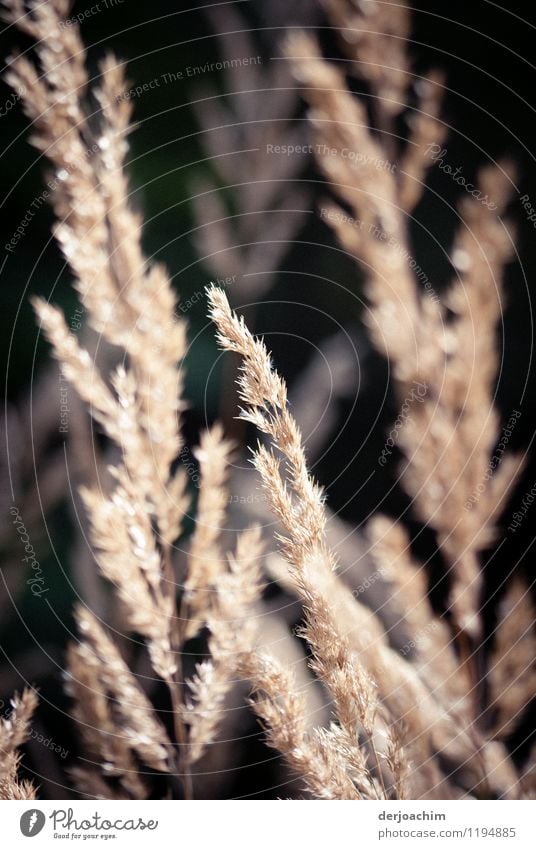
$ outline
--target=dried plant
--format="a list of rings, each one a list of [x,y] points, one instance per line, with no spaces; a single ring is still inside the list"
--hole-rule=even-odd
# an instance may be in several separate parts
[[[344,247],[367,269],[371,336],[390,360],[400,397],[414,380],[426,388],[424,399],[401,430],[400,445],[406,456],[402,479],[421,520],[435,531],[451,587],[447,612],[433,609],[423,568],[415,562],[403,523],[376,516],[369,525],[370,549],[409,639],[405,647],[395,647],[381,618],[342,580],[330,538],[324,492],[309,471],[300,430],[288,404],[287,389],[265,345],[232,310],[224,293],[213,285],[207,292],[220,346],[240,357],[240,419],[256,427],[263,439],[253,451],[253,463],[277,523],[281,557],[271,556],[270,571],[301,603],[309,664],[329,703],[331,720],[313,727],[305,697],[290,670],[256,642],[264,545],[258,526],[239,532],[230,553],[225,529],[228,473],[233,447],[218,424],[203,434],[195,453],[201,472],[194,527],[184,564],[179,564],[174,550],[192,503],[186,473],[176,462],[184,445],[181,424],[186,329],[166,270],[146,259],[141,248],[141,219],[132,209],[125,166],[130,110],[122,65],[109,55],[99,66],[99,84],[90,87],[79,28],[59,26],[70,9],[66,0],[29,4],[7,0],[8,18],[36,42],[37,67],[26,57],[13,57],[8,79],[21,92],[37,145],[54,167],[56,231],[91,328],[115,353],[114,365],[102,364],[71,333],[60,310],[39,299],[36,312],[62,370],[115,450],[108,483],[99,477],[82,488],[97,565],[122,605],[122,628],[143,643],[152,673],[166,690],[172,722],[164,722],[133,670],[133,657],[84,604],[75,610],[80,636],[67,650],[67,687],[88,764],[71,771],[80,792],[98,798],[148,798],[155,773],[170,797],[193,797],[196,766],[214,744],[230,692],[239,679],[250,681],[252,709],[261,721],[268,744],[278,750],[310,796],[324,799],[533,798],[534,752],[520,770],[506,744],[534,690],[534,614],[523,585],[512,582],[504,602],[484,679],[474,659],[482,644],[480,553],[493,541],[493,528],[520,463],[505,457],[478,499],[469,500],[487,474],[499,424],[492,399],[497,363],[495,331],[501,308],[500,276],[511,251],[510,234],[500,218],[508,199],[508,168],[484,170],[480,182],[495,205],[493,210],[471,197],[460,206],[461,223],[451,258],[459,276],[442,303],[420,290],[411,265],[407,218],[421,196],[427,165],[426,146],[444,138],[439,115],[441,77],[432,73],[421,85],[409,139],[399,150],[392,121],[406,111],[411,68],[407,47],[409,16],[404,2],[388,18],[380,3],[325,0],[328,13],[344,39],[345,53],[373,93],[373,128],[361,99],[350,93],[343,71],[323,59],[314,39],[295,35],[288,47],[307,99],[317,142],[332,152],[318,159],[333,192],[361,226],[333,202],[331,220]],[[18,748],[25,740],[36,697],[28,690],[0,726],[0,797],[34,799],[34,787],[17,779]],[[206,655],[189,678],[182,664],[192,640],[206,636]],[[362,153],[359,160],[332,154],[344,147]],[[481,710],[486,687],[491,694],[486,710]]]
[[[502,507],[521,463],[515,458],[505,458],[483,495],[469,511],[465,505],[486,476],[492,450],[498,438],[498,417],[493,408],[492,389],[497,369],[496,326],[501,313],[501,273],[513,247],[509,234],[500,217],[508,199],[510,180],[507,167],[487,168],[481,175],[482,190],[493,200],[493,209],[470,196],[460,204],[461,225],[451,257],[459,275],[442,305],[427,292],[421,294],[414,272],[404,196],[410,193],[414,196],[413,206],[420,195],[431,131],[418,120],[407,146],[420,167],[404,171],[404,150],[396,174],[387,165],[392,136],[374,135],[368,125],[366,111],[360,100],[349,93],[342,71],[322,59],[314,40],[298,35],[289,42],[288,50],[295,58],[296,74],[306,85],[305,95],[311,105],[310,117],[318,143],[340,153],[317,158],[336,195],[352,209],[352,216],[344,215],[341,208],[333,206],[332,223],[343,246],[366,267],[371,308],[369,322],[375,342],[391,361],[401,399],[410,384],[425,386],[425,398],[401,429],[400,443],[408,459],[403,481],[422,519],[435,530],[452,579],[451,608],[456,631],[471,638],[479,637],[480,574],[477,557],[492,538],[493,520]],[[376,110],[389,116],[393,107],[381,85],[376,94]],[[394,68],[383,67],[383,75],[393,73],[392,88],[396,91],[407,77],[396,62]],[[362,153],[361,161],[340,155],[344,147]],[[407,28],[401,24],[397,39],[403,39]],[[478,333],[473,332],[476,314],[479,322]],[[433,121],[437,106],[426,117]]]
[[[529,591],[517,577],[511,581],[501,605],[499,620],[495,635],[495,643],[490,659],[490,708],[494,715],[493,732],[497,737],[503,739],[509,736],[519,723],[536,689],[536,637],[534,633],[535,611],[530,599]]]
[[[426,387],[426,398],[402,429],[400,443],[408,458],[403,480],[421,516],[435,531],[452,583],[450,602],[452,630],[431,611],[426,587],[407,554],[409,545],[401,528],[376,523],[377,560],[396,577],[410,626],[416,634],[429,633],[412,664],[392,662],[391,675],[401,677],[397,695],[409,684],[397,667],[410,666],[460,731],[450,740],[448,720],[435,727],[429,700],[419,728],[413,715],[394,710],[381,679],[376,680],[394,719],[410,723],[410,740],[415,746],[427,739],[421,753],[423,771],[435,750],[455,750],[470,773],[471,792],[516,795],[518,777],[505,749],[499,749],[480,722],[480,681],[475,654],[481,634],[479,553],[493,541],[493,526],[521,464],[516,458],[506,457],[479,499],[466,508],[472,494],[486,477],[498,435],[498,417],[493,408],[493,387],[498,361],[495,333],[501,310],[500,277],[511,252],[511,237],[500,217],[508,200],[509,166],[483,170],[480,180],[483,195],[493,200],[488,206],[471,197],[460,205],[462,224],[451,255],[459,276],[442,304],[421,292],[411,268],[406,216],[420,198],[426,166],[426,146],[444,138],[438,116],[440,77],[432,74],[420,88],[420,112],[404,151],[393,149],[392,118],[405,109],[410,67],[404,45],[409,29],[407,8],[402,3],[387,25],[372,19],[369,32],[343,30],[351,59],[359,58],[361,74],[370,83],[380,136],[371,132],[364,105],[349,93],[343,73],[322,59],[314,40],[301,35],[289,39],[288,51],[312,108],[309,116],[315,130],[319,163],[337,194],[354,215],[332,205],[334,226],[342,243],[368,269],[373,337],[391,360],[400,395],[414,381]],[[288,484],[280,475],[278,459],[260,445],[253,460],[269,493],[272,507],[287,534],[282,540],[283,551],[293,569],[295,588],[306,604],[307,624],[304,633],[313,647],[315,672],[329,685],[329,672],[337,663],[328,651],[334,636],[317,646],[315,631],[322,621],[322,609],[308,596],[302,568],[314,556],[332,570],[334,561],[322,535],[324,521],[319,494],[307,473],[298,431],[286,408],[286,394],[265,350],[231,314],[221,293],[211,291],[212,315],[218,326],[223,347],[241,354],[245,363],[238,387],[248,406],[242,415],[270,437],[285,459]],[[534,693],[533,681],[524,679],[520,695],[510,688],[511,698],[518,706]],[[326,4],[336,23],[348,22],[346,5],[335,1]],[[388,160],[390,153],[401,163],[395,176]],[[386,677],[387,667],[376,665],[371,675]],[[388,63],[375,61],[393,44]],[[360,152],[360,158],[342,156],[343,148]],[[332,588],[323,598],[333,608],[334,594]],[[527,668],[527,658],[517,651],[521,667]],[[474,316],[478,315],[478,334],[474,332]],[[527,614],[523,633],[530,633]],[[435,663],[439,674],[428,674]],[[369,6],[380,15],[378,3]]]
[[[288,409],[285,384],[272,367],[270,358],[263,342],[252,337],[245,324],[232,313],[224,294],[214,286],[208,293],[212,308],[211,315],[218,327],[218,339],[225,349],[239,353],[244,359],[239,385],[240,396],[247,406],[241,413],[242,418],[253,423],[269,438],[281,457],[260,444],[254,454],[254,461],[273,510],[285,532],[280,538],[283,552],[290,566],[292,583],[305,604],[306,620],[303,632],[313,651],[313,668],[330,693],[338,723],[336,738],[325,730],[323,739],[337,749],[342,745],[348,753],[348,766],[361,782],[360,792],[378,798],[380,792],[369,772],[359,741],[359,728],[370,742],[374,760],[378,760],[374,740],[377,705],[375,690],[361,664],[358,652],[367,653],[370,664],[386,664],[388,671],[382,682],[386,699],[395,694],[403,667],[385,643],[379,647],[366,630],[360,634],[357,623],[365,621],[369,622],[373,634],[381,640],[382,628],[372,613],[362,606],[337,579],[334,573],[335,559],[325,540],[326,518],[322,493],[309,474],[298,428]],[[414,699],[413,680],[406,682],[409,698]],[[352,614],[355,618],[347,633],[345,628]],[[257,702],[256,711],[262,714],[262,703]],[[343,606],[351,613],[341,617]],[[394,680],[395,689],[389,693]]]
[[[7,3],[10,19],[37,41],[36,51],[43,75],[23,56],[12,59],[8,80],[24,93],[24,107],[34,126],[34,141],[54,166],[57,185],[52,202],[58,221],[55,233],[74,274],[81,301],[92,328],[119,351],[122,362],[109,374],[101,374],[90,354],[80,346],[60,311],[43,301],[35,301],[36,310],[64,374],[91,409],[92,416],[121,451],[121,461],[111,469],[115,483],[111,492],[86,488],[83,493],[100,571],[114,586],[123,607],[126,627],[144,638],[154,671],[168,687],[174,717],[174,741],[170,740],[122,657],[93,614],[80,608],[77,615],[82,640],[69,651],[69,688],[76,699],[76,718],[85,729],[84,736],[105,774],[118,777],[123,791],[134,797],[145,795],[137,761],[163,773],[179,773],[185,796],[191,795],[190,766],[216,733],[216,717],[207,724],[207,713],[216,710],[217,703],[207,703],[206,688],[218,683],[218,704],[236,665],[237,643],[229,621],[257,598],[256,563],[261,554],[257,531],[245,531],[229,558],[216,545],[226,496],[223,487],[229,448],[218,428],[203,438],[199,461],[206,469],[221,468],[214,480],[205,475],[183,597],[177,607],[177,581],[173,561],[173,542],[180,536],[182,519],[189,503],[184,469],[172,469],[182,445],[180,426],[182,375],[180,365],[185,353],[185,323],[175,317],[176,300],[165,270],[146,261],[140,246],[141,221],[129,204],[129,191],[124,169],[131,105],[116,98],[126,85],[122,68],[111,55],[100,64],[101,83],[92,93],[98,105],[96,117],[84,105],[88,89],[85,53],[77,27],[60,27],[70,5],[63,0],[31,5],[29,15],[18,0]],[[204,626],[210,627],[214,666],[201,664],[193,680],[185,683],[181,665],[183,642]],[[247,633],[243,631],[241,647],[247,647]],[[77,771],[82,786],[86,775]]]
[[[37,697],[34,691],[25,690],[20,697],[16,695],[12,700],[11,707],[4,717],[0,719],[0,799],[7,800],[28,800],[36,798],[36,788],[28,781],[18,779],[17,772],[20,761],[19,747],[26,741],[33,713],[37,705]]]
[[[514,796],[518,793],[518,776],[505,748],[475,726],[471,708],[471,679],[452,645],[448,627],[432,611],[422,577],[408,555],[409,544],[402,529],[379,519],[374,527],[377,559],[395,576],[419,650],[407,658],[391,649],[380,621],[347,590],[336,574],[335,558],[326,543],[323,496],[308,471],[299,431],[288,409],[285,384],[274,369],[263,342],[254,338],[231,310],[223,292],[213,286],[208,292],[221,346],[244,358],[238,385],[245,406],[240,415],[268,435],[277,453],[259,444],[252,459],[284,533],[278,535],[289,569],[288,581],[304,603],[305,621],[302,633],[312,651],[311,666],[329,692],[337,724],[305,735],[302,705],[287,674],[270,659],[252,651],[245,667],[259,696],[254,702],[255,710],[264,721],[270,743],[281,751],[291,766],[301,771],[309,789],[326,783],[326,769],[331,768],[329,784],[322,797],[349,798],[349,785],[341,789],[341,753],[346,764],[343,771],[352,779],[354,798],[385,798],[390,786],[398,797],[456,798],[460,792],[449,773],[443,774],[434,757],[440,752],[447,763],[456,764],[457,781],[462,779],[464,794]],[[321,740],[327,751],[315,777],[313,740]],[[409,757],[417,768],[410,778],[401,772]],[[381,737],[386,744],[383,752],[376,744]],[[395,773],[384,775],[389,767]]]

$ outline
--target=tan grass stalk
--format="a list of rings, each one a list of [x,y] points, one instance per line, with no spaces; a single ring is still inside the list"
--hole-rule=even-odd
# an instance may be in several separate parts
[[[324,145],[337,154],[318,155],[319,163],[337,195],[352,208],[355,225],[347,216],[335,216],[332,223],[342,243],[366,269],[371,307],[370,322],[373,338],[392,363],[401,398],[412,380],[426,386],[426,398],[401,430],[400,444],[409,459],[403,480],[424,521],[435,529],[453,581],[450,603],[456,628],[475,639],[480,633],[479,609],[480,577],[478,554],[490,540],[493,521],[514,478],[519,462],[508,457],[497,469],[484,494],[470,510],[466,505],[475,489],[485,479],[492,450],[498,435],[497,416],[493,409],[492,392],[497,366],[496,325],[501,312],[501,272],[511,253],[511,238],[500,218],[509,196],[510,177],[508,167],[484,169],[479,183],[494,205],[490,208],[471,196],[460,204],[461,225],[451,258],[460,275],[445,300],[455,319],[448,321],[444,307],[427,293],[420,295],[410,261],[412,254],[407,231],[406,209],[416,202],[408,200],[408,172],[400,182],[382,137],[372,135],[364,105],[349,93],[342,71],[322,59],[314,40],[298,34],[289,41],[288,52],[293,57],[298,78],[303,82],[318,146]],[[431,136],[432,113],[426,114],[426,128],[420,127],[421,145]],[[359,162],[338,154],[345,147],[363,154]],[[390,102],[386,94],[377,93],[381,108],[388,109]],[[382,65],[391,68],[388,56]],[[394,156],[403,156],[395,147]]]
[[[367,530],[371,546],[371,553],[386,580],[391,584],[393,601],[407,627],[408,638],[402,653],[411,660],[412,665],[448,713],[456,716],[458,722],[467,728],[471,722],[471,681],[465,668],[461,666],[455,652],[450,630],[445,621],[434,612],[428,597],[428,583],[425,568],[414,561],[410,549],[409,537],[401,523],[395,523],[385,517],[378,516],[369,522]]]
[[[406,92],[410,79],[410,62],[405,45],[411,30],[411,16],[407,3],[403,0],[394,4],[384,4],[371,0],[364,0],[358,3],[353,0],[323,0],[328,16],[340,38],[341,46],[350,63],[350,71],[368,82],[375,98],[377,108],[385,110],[389,116],[395,116],[404,110]]]
[[[431,163],[426,154],[428,146],[442,143],[445,137],[445,126],[440,118],[444,79],[440,72],[433,71],[419,78],[412,71],[412,63],[406,46],[411,30],[411,14],[406,0],[388,5],[369,0],[357,4],[351,0],[324,0],[328,15],[339,37],[339,42],[348,61],[347,72],[364,80],[369,87],[371,95],[371,109],[381,134],[381,144],[391,159],[396,150],[397,138],[396,117],[405,111],[409,129],[409,135],[404,149],[397,158],[396,171],[399,197],[403,211],[412,212],[423,192],[425,175]],[[409,88],[413,82],[416,106],[409,106]]]
[[[79,693],[78,704],[83,707],[85,700],[94,696],[108,699],[108,707],[117,720],[117,726],[123,729],[126,744],[137,756],[154,769],[168,772],[170,760],[170,743],[163,727],[154,715],[152,706],[133,677],[128,667],[120,655],[115,645],[92,614],[80,607],[75,611],[79,627],[85,642],[71,648],[71,652],[81,671],[84,667],[84,673],[98,683],[99,690],[94,689],[86,695]]]
[[[409,725],[411,740],[423,771],[436,748],[445,751],[469,771],[471,786],[486,786],[487,763],[493,763],[494,782],[504,793],[511,784],[512,771],[505,760],[507,752],[497,753],[492,748],[481,754],[482,740],[473,734],[472,728],[460,724],[451,701],[443,709],[434,693],[421,681],[412,665],[404,661],[388,646],[387,639],[379,623],[360,640],[358,626],[359,620],[374,622],[374,616],[355,599],[344,601],[344,590],[333,571],[335,563],[324,537],[325,517],[321,492],[309,475],[298,429],[287,408],[285,384],[274,369],[263,342],[252,337],[242,320],[233,315],[224,293],[214,287],[208,290],[212,317],[218,327],[220,343],[225,349],[240,353],[244,360],[238,383],[241,397],[246,405],[240,415],[269,436],[279,455],[259,444],[252,459],[259,472],[273,509],[285,532],[280,538],[284,554],[290,565],[294,584],[306,607],[305,635],[313,648],[313,667],[329,689],[345,741],[345,752],[357,745],[357,721],[366,730],[358,704],[374,700],[363,691],[364,676],[358,672],[363,658],[392,713]],[[352,621],[341,619],[339,603],[355,613]],[[359,646],[360,656],[352,654],[351,643]]]
[[[429,77],[420,88],[420,116],[414,118],[412,133],[404,149],[394,141],[392,116],[406,109],[409,62],[399,51],[406,51],[407,19],[403,3],[391,21],[381,23],[381,4],[367,3],[356,10],[360,31],[342,30],[350,46],[346,48],[376,98],[373,109],[380,135],[372,133],[363,104],[349,92],[343,73],[322,59],[315,41],[302,35],[290,39],[288,48],[311,109],[310,113],[319,152],[319,163],[335,193],[352,211],[352,215],[333,215],[331,221],[344,247],[363,265],[367,273],[372,336],[391,362],[401,398],[412,380],[425,387],[425,397],[401,428],[399,443],[408,458],[403,481],[423,521],[434,528],[452,580],[450,601],[454,630],[465,663],[461,666],[450,646],[450,640],[428,605],[426,588],[410,566],[402,531],[394,528],[378,559],[395,574],[410,625],[430,631],[412,663],[448,712],[468,732],[466,765],[484,778],[473,785],[477,794],[495,792],[507,796],[515,795],[516,773],[505,749],[483,739],[472,723],[479,713],[480,679],[471,653],[481,633],[479,553],[493,540],[493,525],[520,465],[516,458],[506,457],[489,475],[491,454],[498,436],[498,417],[493,408],[493,388],[498,362],[495,332],[502,308],[501,275],[512,249],[510,234],[500,218],[508,201],[512,170],[506,165],[482,170],[479,186],[489,205],[471,196],[460,203],[461,225],[451,254],[458,276],[442,306],[430,293],[420,294],[412,268],[406,216],[420,198],[426,167],[426,146],[443,140],[444,130],[438,119],[440,78]],[[328,7],[340,27],[349,23],[349,6],[342,0],[329,0]],[[344,147],[361,153],[357,161],[340,155]],[[370,11],[370,26],[361,34],[363,11]]]
[[[341,630],[333,609],[327,602],[328,596],[319,591],[318,577],[325,572],[331,574],[335,566],[335,559],[325,540],[325,515],[322,492],[309,474],[298,428],[288,409],[285,383],[274,369],[263,342],[253,337],[242,320],[232,313],[224,292],[212,286],[208,291],[212,317],[218,328],[218,340],[223,348],[239,353],[243,358],[238,384],[240,396],[247,406],[241,410],[241,417],[252,422],[269,437],[282,459],[260,444],[252,457],[272,507],[286,534],[279,537],[283,552],[290,565],[296,586],[305,604],[307,618],[303,633],[313,649],[313,667],[330,692],[347,751],[358,759],[360,723],[372,741],[376,697],[367,675],[362,671],[359,658],[352,651],[346,634]]]
[[[291,768],[301,776],[307,789],[314,797],[322,799],[357,799],[361,797],[354,776],[350,772],[343,750],[337,746],[327,730],[308,736],[305,715],[305,704],[303,698],[295,692],[295,684],[291,674],[271,657],[253,653],[245,662],[245,673],[252,680],[256,694],[252,706],[262,721],[267,737],[268,743],[281,753]],[[362,765],[359,777],[367,776],[367,769]]]
[[[7,800],[30,800],[36,798],[36,789],[32,783],[26,780],[20,781],[17,774],[21,756],[18,750],[27,740],[31,719],[39,701],[34,691],[26,689],[21,696],[15,695],[12,700],[9,714],[0,719],[0,799]]]
[[[190,763],[197,761],[204,753],[208,745],[216,739],[216,732],[221,719],[226,697],[241,669],[243,656],[254,649],[256,626],[252,612],[262,592],[260,579],[263,549],[260,528],[254,527],[241,533],[238,538],[235,551],[226,557],[227,568],[218,575],[210,590],[212,597],[210,608],[205,614],[205,622],[210,631],[208,644],[210,659],[198,664],[193,678],[187,682],[189,694],[186,704],[185,717],[190,727],[188,758]]]
[[[21,92],[24,108],[34,125],[34,142],[53,164],[51,200],[58,222],[54,231],[72,271],[88,322],[104,341],[114,347],[123,361],[111,374],[101,371],[67,327],[61,312],[38,299],[34,307],[63,371],[122,455],[112,470],[113,491],[83,490],[100,572],[113,583],[124,608],[127,627],[145,637],[153,668],[167,685],[172,705],[177,759],[161,725],[113,643],[90,614],[79,609],[78,618],[83,640],[69,651],[70,688],[77,701],[76,716],[87,729],[83,734],[106,775],[119,775],[124,791],[135,798],[145,796],[147,791],[138,774],[134,756],[160,772],[179,772],[185,797],[192,796],[188,730],[195,760],[215,729],[215,722],[206,724],[206,710],[185,710],[181,654],[185,640],[205,625],[211,626],[216,668],[221,688],[231,686],[222,676],[233,668],[229,660],[237,647],[233,631],[206,600],[211,583],[221,583],[219,594],[231,593],[244,618],[246,601],[259,597],[256,582],[248,589],[260,553],[256,530],[245,534],[225,572],[223,556],[216,544],[223,513],[229,447],[218,429],[204,437],[198,455],[205,472],[200,501],[199,522],[192,543],[191,572],[186,578],[186,610],[177,609],[172,545],[182,532],[182,521],[188,502],[185,470],[173,468],[181,449],[182,363],[186,350],[186,325],[176,317],[176,297],[166,270],[146,260],[141,248],[141,217],[131,208],[125,165],[132,104],[120,96],[127,86],[122,65],[110,55],[99,64],[100,83],[91,89],[98,106],[96,115],[89,112],[89,87],[84,46],[77,25],[62,26],[70,7],[66,0],[30,4],[28,12],[22,0],[6,0],[7,18],[34,39],[39,68],[22,55],[11,59],[8,81]],[[192,612],[196,627],[185,625],[183,615]],[[230,617],[221,596],[216,609]],[[121,700],[130,705],[128,717],[120,708]],[[87,778],[102,793],[102,783]]]
[[[224,439],[221,427],[217,426],[202,435],[199,447],[195,452],[199,465],[199,493],[197,505],[196,525],[190,543],[188,568],[183,605],[187,606],[188,614],[185,632],[186,637],[192,637],[201,629],[211,613],[218,580],[224,566],[220,540],[223,531],[228,501],[227,480],[232,449],[232,444]]]
[[[490,687],[490,710],[495,713],[492,733],[500,739],[507,737],[516,727],[534,696],[536,689],[536,636],[534,632],[536,616],[529,589],[517,578],[512,578],[507,589],[506,594],[499,607],[499,620],[495,633],[494,647],[490,659],[489,683]]]

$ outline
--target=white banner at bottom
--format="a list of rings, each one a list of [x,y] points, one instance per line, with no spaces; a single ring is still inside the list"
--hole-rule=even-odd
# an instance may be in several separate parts
[[[375,846],[431,849],[449,847],[533,849],[536,845],[536,801],[384,802],[263,801],[150,801],[0,802],[2,825],[0,845],[7,848],[32,845],[37,849],[71,843],[114,846],[118,849],[140,846],[164,849],[190,846],[194,849],[210,849],[228,841],[239,849],[246,846],[256,849],[293,849],[300,846],[310,849],[327,849],[339,842],[347,849],[368,849]]]

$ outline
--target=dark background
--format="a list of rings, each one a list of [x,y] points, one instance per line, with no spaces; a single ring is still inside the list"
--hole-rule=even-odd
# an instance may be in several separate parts
[[[535,423],[532,308],[536,234],[518,199],[527,192],[536,207],[536,165],[534,146],[536,72],[534,66],[535,18],[527,3],[510,3],[508,8],[476,2],[416,3],[412,47],[416,73],[438,66],[446,71],[448,88],[444,116],[449,125],[448,162],[462,165],[465,176],[473,177],[479,165],[506,155],[518,165],[517,191],[510,208],[518,233],[518,258],[508,266],[505,288],[507,306],[500,334],[502,357],[496,400],[505,423],[514,409],[523,411],[508,448],[528,453],[526,470],[505,514],[505,526],[536,479],[536,466],[531,449]],[[275,284],[255,310],[256,329],[266,335],[278,368],[293,386],[317,347],[340,324],[348,333],[359,355],[360,379],[359,395],[338,401],[339,421],[345,423],[315,466],[315,474],[326,487],[331,507],[357,527],[378,509],[397,516],[410,505],[397,482],[397,460],[378,471],[377,458],[397,409],[389,391],[387,365],[370,348],[361,321],[364,300],[362,276],[337,247],[331,231],[311,213],[281,261]],[[225,73],[212,72],[153,90],[134,100],[137,127],[131,138],[130,171],[136,202],[145,214],[144,245],[147,255],[165,262],[184,301],[204,287],[214,274],[200,261],[191,232],[196,222],[190,199],[194,185],[205,177],[219,180],[203,144],[203,135],[191,102],[207,87],[232,100]],[[0,268],[4,306],[0,312],[0,331],[8,411],[24,409],[31,387],[48,362],[48,347],[39,339],[28,298],[33,292],[46,296],[71,315],[76,307],[69,272],[50,234],[52,214],[44,203],[12,254],[3,250],[32,201],[42,191],[46,164],[28,143],[28,124],[18,104],[1,119]],[[71,530],[65,508],[60,501],[41,529],[39,553],[55,587],[55,616],[37,612],[36,599],[24,596],[11,605],[7,596],[1,610],[0,643],[6,670],[0,678],[0,698],[4,698],[28,676],[43,689],[43,725],[72,748],[68,732],[62,729],[61,665],[74,593],[55,563],[68,563]],[[126,60],[132,85],[220,58],[223,34],[214,32],[201,4],[126,1],[89,17],[81,26],[92,66],[110,48]],[[417,209],[413,230],[416,258],[440,293],[453,276],[447,254],[457,222],[454,206],[462,190],[438,169],[431,168],[428,191]],[[201,299],[187,312],[192,343],[188,360],[186,433],[192,445],[200,428],[220,411],[221,363],[206,319],[206,303]],[[341,56],[317,4],[262,3],[253,1],[228,5],[239,6],[245,29],[250,27],[265,63],[282,54],[280,44],[286,26],[317,23],[327,56]],[[485,558],[488,623],[492,626],[498,590],[513,568],[532,576],[535,507],[516,534],[506,534],[498,556]],[[272,795],[271,756],[252,743],[252,762],[257,754],[264,763],[230,786],[229,795]],[[306,161],[299,179],[312,181],[314,207],[325,194],[313,163]],[[9,27],[0,37],[0,56],[29,45]],[[37,648],[48,657],[45,673],[23,663]],[[434,561],[431,534],[419,534],[419,554]],[[0,105],[8,101],[11,91],[1,82]],[[514,745],[528,746],[527,725]],[[89,9],[91,2],[76,3],[73,12]],[[419,530],[410,509],[407,515],[411,528]],[[221,189],[232,208],[233,191]]]

